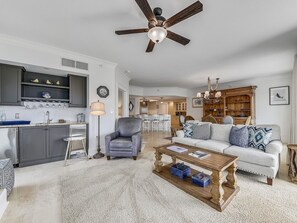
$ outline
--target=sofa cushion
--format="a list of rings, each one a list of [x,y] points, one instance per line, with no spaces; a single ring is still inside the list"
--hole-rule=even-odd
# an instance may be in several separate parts
[[[211,139],[214,140],[229,142],[229,137],[231,129],[233,125],[229,125],[213,124],[211,126]]]
[[[249,132],[247,126],[244,126],[240,128],[233,126],[230,132],[229,140],[231,145],[233,145],[241,147],[248,147],[249,137]]]
[[[196,143],[196,145],[194,146],[201,148],[211,150],[217,152],[223,153],[223,152],[226,148],[230,147],[230,145],[229,143],[224,141],[210,140],[201,140],[200,142]]]
[[[250,126],[249,128],[248,126],[249,134],[249,141],[248,146],[254,148],[264,151],[265,151],[266,146],[269,144],[272,134],[272,129],[270,128],[263,128],[255,126]]]
[[[193,130],[193,123],[187,123],[183,124],[183,126],[184,136],[187,138],[192,138]]]
[[[206,140],[210,139],[210,124],[208,123],[204,124],[194,124],[193,127],[193,133],[192,138],[195,139],[201,139]]]
[[[240,161],[245,161],[243,162],[251,163],[263,166],[272,167],[274,167],[278,165],[278,156],[273,154],[265,153],[265,152],[258,149],[252,148],[245,148],[236,146],[232,146],[224,150],[224,153],[227,154],[231,155],[238,156]]]
[[[120,138],[117,138],[111,141],[110,143],[110,147],[113,148],[120,148],[125,147],[127,148],[132,147],[132,139],[130,138],[118,137]]]
[[[179,143],[187,145],[194,146],[199,142],[202,142],[203,140],[188,138],[173,137],[172,139],[172,143],[173,142]]]

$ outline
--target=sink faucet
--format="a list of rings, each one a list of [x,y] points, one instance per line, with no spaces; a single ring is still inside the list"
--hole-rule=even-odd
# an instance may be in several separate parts
[[[51,119],[50,118],[50,112],[48,111],[46,112],[47,120],[47,124],[48,124],[53,120]]]

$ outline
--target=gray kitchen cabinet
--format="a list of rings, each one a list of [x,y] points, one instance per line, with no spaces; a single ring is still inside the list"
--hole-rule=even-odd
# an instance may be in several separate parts
[[[70,88],[69,97],[70,101],[69,103],[69,107],[87,107],[87,78],[82,76],[70,75],[69,76],[69,82]]]
[[[21,105],[21,81],[23,69],[22,67],[15,66],[3,64],[0,64],[0,105],[7,105],[14,106]]]
[[[19,128],[19,146],[20,160],[19,166],[21,167],[51,162],[65,159],[64,158],[66,153],[67,143],[63,139],[69,136],[69,125],[54,125],[52,126],[43,126],[27,127],[23,127]]]
[[[44,127],[25,127],[19,128],[19,137],[20,159],[20,166],[28,164],[40,163],[41,160],[45,160],[47,157],[47,136],[48,128],[43,126]]]
[[[51,158],[64,157],[66,153],[67,144],[68,143],[63,140],[64,138],[69,136],[69,127],[68,125],[66,126],[51,126],[49,127],[48,138],[48,151],[47,158]]]

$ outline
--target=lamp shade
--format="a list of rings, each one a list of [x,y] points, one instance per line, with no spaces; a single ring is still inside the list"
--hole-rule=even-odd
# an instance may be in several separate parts
[[[91,105],[91,113],[90,111],[91,115],[93,115],[100,116],[105,114],[105,104],[101,102],[97,101],[99,102],[93,102]]]

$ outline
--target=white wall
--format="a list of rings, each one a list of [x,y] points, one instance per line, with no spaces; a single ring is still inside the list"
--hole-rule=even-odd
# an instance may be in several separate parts
[[[282,86],[291,86],[292,74],[287,74],[270,76],[239,81],[221,84],[219,85],[219,89],[224,89],[240,87],[255,85],[259,87],[256,90],[256,124],[276,124],[281,127],[282,135],[282,139],[285,143],[289,142],[290,136],[291,110],[291,105],[269,106],[269,88],[273,87]],[[196,96],[197,92],[201,91],[206,89],[204,88],[193,90],[189,97],[187,99],[187,115],[190,115],[197,119],[201,120],[203,113],[202,108],[192,108],[192,98]]]
[[[110,94],[108,98],[104,99],[100,99],[100,101],[104,102],[106,107],[106,115],[101,117],[101,148],[104,148],[104,137],[105,135],[114,131],[116,103],[116,78],[115,72],[116,64],[103,60],[49,46],[35,43],[4,35],[0,35],[0,60],[43,67],[64,71],[71,73],[82,73],[89,76],[88,91],[88,104],[90,105],[91,102],[99,100],[96,90],[100,85],[104,85],[109,88]],[[89,122],[89,140],[90,146],[89,151],[91,156],[96,152],[97,142],[96,138],[98,129],[97,121],[97,117],[89,115],[89,107],[86,111],[86,117]],[[89,70],[85,71],[61,66],[61,58],[63,57],[89,63]],[[11,113],[22,112],[23,107],[15,107],[10,110]],[[79,110],[71,110],[69,117],[72,117]]]
[[[122,117],[128,117],[129,115],[129,85],[130,79],[122,69],[118,66],[117,68],[116,66],[116,81],[115,85],[116,91],[121,90],[123,95],[122,96]],[[116,104],[118,105],[119,96],[117,93],[116,98]],[[118,113],[118,109],[117,108],[117,113]],[[115,116],[118,117],[118,114]]]
[[[130,85],[130,95],[141,96],[159,96],[157,97],[164,96],[170,96],[187,97],[189,94],[189,90],[184,88],[174,87],[160,87],[156,88],[152,87],[142,87],[134,86]]]

